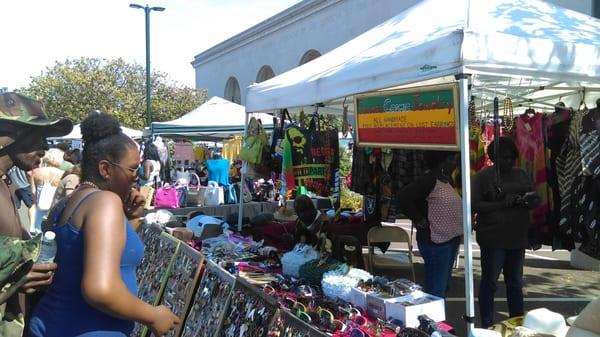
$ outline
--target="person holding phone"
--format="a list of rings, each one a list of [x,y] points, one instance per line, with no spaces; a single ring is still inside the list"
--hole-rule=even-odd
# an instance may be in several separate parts
[[[494,165],[486,168],[477,173],[473,179],[472,190],[472,208],[476,216],[476,223],[477,241],[481,250],[481,277],[479,293],[479,304],[481,319],[481,326],[488,329],[494,322],[494,298],[500,273],[503,272],[506,289],[508,308],[510,317],[520,316],[524,314],[523,292],[523,266],[525,249],[529,246],[528,235],[530,224],[529,210],[534,208],[539,202],[539,198],[533,188],[533,184],[525,171],[514,166],[519,155],[514,140],[508,137],[500,137],[492,142],[488,148],[488,154]]]

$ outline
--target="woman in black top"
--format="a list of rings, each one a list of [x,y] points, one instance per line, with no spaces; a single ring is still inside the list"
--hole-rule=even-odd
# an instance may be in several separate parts
[[[494,297],[500,272],[504,273],[509,313],[510,317],[521,316],[524,312],[522,286],[524,254],[525,249],[528,245],[528,232],[530,224],[529,209],[534,208],[539,199],[533,190],[532,183],[526,173],[522,169],[514,167],[518,155],[518,150],[513,140],[507,137],[502,137],[497,140],[499,145],[497,154],[494,147],[496,140],[488,146],[488,155],[495,165],[484,169],[475,175],[472,186],[472,205],[473,211],[476,215],[476,223],[477,241],[481,250],[481,277],[479,293],[479,303],[482,327],[487,328],[493,324],[494,312]]]

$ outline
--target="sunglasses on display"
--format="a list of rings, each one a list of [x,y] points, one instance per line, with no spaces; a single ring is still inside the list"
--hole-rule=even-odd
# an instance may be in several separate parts
[[[339,306],[338,309],[341,313],[346,314],[350,320],[354,320],[357,317],[362,317],[362,315],[361,311],[354,307],[350,306],[346,307],[342,306]]]
[[[355,327],[347,326],[347,329],[343,332],[343,336],[346,337],[370,337],[364,331],[357,327]]]
[[[313,293],[313,289],[310,286],[306,285],[299,285],[298,288],[299,296],[304,298],[308,298],[313,297],[314,291]]]
[[[301,319],[303,321],[307,323],[312,323],[312,318],[308,313],[308,311],[305,305],[289,297],[286,297],[285,300],[286,307],[297,317]]]
[[[321,325],[326,329],[332,332],[344,331],[346,329],[346,325],[342,321],[335,319],[334,314],[330,311],[321,307],[317,307],[317,314],[319,317]]]
[[[269,296],[274,296],[276,295],[276,291],[274,287],[269,284],[265,284],[262,289],[265,294]]]

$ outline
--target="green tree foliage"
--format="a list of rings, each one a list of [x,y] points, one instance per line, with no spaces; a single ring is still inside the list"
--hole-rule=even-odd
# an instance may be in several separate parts
[[[67,117],[78,123],[90,112],[94,110],[109,112],[118,118],[124,126],[139,129],[144,128],[146,120],[145,89],[145,68],[139,64],[128,63],[121,59],[110,60],[93,58],[81,58],[57,63],[32,79],[28,86],[19,90],[23,94],[33,97],[43,102],[47,112],[52,118]],[[199,106],[206,101],[206,91],[180,86],[168,80],[167,74],[154,70],[151,75],[152,83],[152,121],[165,121],[177,118]]]

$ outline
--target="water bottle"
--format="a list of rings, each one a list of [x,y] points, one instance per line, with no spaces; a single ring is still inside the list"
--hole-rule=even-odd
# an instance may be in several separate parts
[[[55,240],[56,236],[55,232],[50,231],[46,231],[44,234],[41,245],[41,249],[40,254],[36,262],[37,263],[42,264],[53,263],[57,250],[57,245]]]

